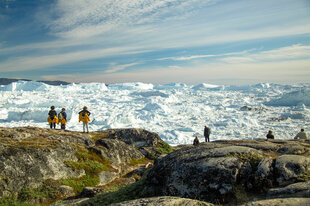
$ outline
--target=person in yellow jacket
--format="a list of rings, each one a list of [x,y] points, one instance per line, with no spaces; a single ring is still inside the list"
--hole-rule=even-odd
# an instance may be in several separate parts
[[[87,131],[88,134],[89,130],[88,127],[88,123],[90,120],[89,116],[90,116],[91,113],[88,110],[86,106],[84,106],[82,111],[79,112],[79,122],[81,122],[82,120],[83,124],[83,132],[85,132],[85,127]]]
[[[54,128],[55,130],[56,124],[57,122],[58,124],[57,112],[55,111],[55,107],[53,106],[51,106],[51,110],[49,111],[47,120],[50,125],[50,128],[52,129]]]
[[[65,130],[65,128],[67,121],[67,115],[65,111],[65,108],[62,108],[62,110],[58,115],[58,120],[61,125],[61,129]]]

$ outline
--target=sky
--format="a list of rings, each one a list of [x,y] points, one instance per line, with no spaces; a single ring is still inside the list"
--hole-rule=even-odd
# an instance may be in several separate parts
[[[162,0],[0,0],[0,78],[23,78],[35,80],[61,80],[71,82],[102,82],[107,83],[140,82],[159,84],[178,82],[193,84],[203,83],[227,85],[253,84],[264,82],[285,84],[310,83],[310,0]]]

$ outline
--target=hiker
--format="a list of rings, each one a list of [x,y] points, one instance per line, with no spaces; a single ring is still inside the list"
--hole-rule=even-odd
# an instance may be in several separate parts
[[[79,112],[79,122],[82,121],[83,123],[83,132],[85,132],[85,126],[88,134],[89,131],[88,126],[88,122],[90,121],[89,117],[91,113],[88,111],[86,106],[84,106],[82,111]]]
[[[308,134],[303,130],[305,129],[301,129],[301,131],[293,138],[296,139],[303,139],[307,140],[308,138]]]
[[[48,114],[49,115],[47,121],[49,122],[50,126],[51,129],[55,129],[56,127],[56,123],[58,123],[57,112],[55,111],[55,107],[53,106],[51,106],[51,109]]]
[[[65,108],[62,108],[62,110],[58,115],[58,120],[60,124],[61,122],[61,129],[65,130],[65,128],[67,121],[67,115],[65,111]]]
[[[266,134],[267,139],[274,139],[274,136],[273,131],[269,130],[267,136]]]
[[[209,137],[211,132],[209,127],[205,126],[204,130],[204,134],[205,140],[206,142],[210,142],[210,141]]]
[[[198,145],[199,144],[199,140],[197,135],[194,140],[193,145]]]

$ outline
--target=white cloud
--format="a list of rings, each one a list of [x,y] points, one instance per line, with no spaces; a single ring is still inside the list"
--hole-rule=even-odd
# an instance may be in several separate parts
[[[36,56],[18,57],[10,59],[6,61],[0,62],[0,72],[11,71],[16,71],[31,70],[43,68],[48,68],[48,67],[71,63],[75,63],[81,61],[102,58],[109,57],[118,55],[127,55],[145,52],[144,48],[132,47],[115,47],[113,48],[88,50],[73,52],[58,54],[54,55]]]
[[[157,60],[169,60],[182,61],[195,59],[200,58],[204,58],[213,57],[217,55],[192,55],[194,56],[190,56],[176,57],[171,57],[161,58]]]
[[[139,63],[129,63],[131,64],[126,64],[120,65],[112,64],[108,70],[105,70],[105,73],[115,73],[126,69],[126,68],[134,66],[138,64]]]
[[[258,53],[252,54],[247,54],[240,56],[222,58],[222,61],[233,64],[240,63],[251,63],[271,61],[284,61],[296,59],[310,59],[310,46],[297,44],[295,45],[289,46],[271,50],[267,51],[263,51]]]
[[[100,82],[109,83],[132,82],[167,83],[176,82],[190,83],[189,84],[205,82],[220,84],[225,84],[225,79],[235,79],[234,84],[240,84],[237,79],[244,79],[251,83],[268,82],[281,83],[285,84],[294,83],[310,83],[310,75],[309,70],[310,60],[295,60],[293,61],[271,62],[252,64],[247,63],[239,64],[209,63],[200,65],[187,67],[179,67],[177,71],[172,68],[168,69],[159,67],[151,70],[142,70],[134,72],[123,71],[125,72],[105,74],[107,73],[92,74],[60,75],[44,76],[44,78],[52,80],[57,79],[73,82]]]
[[[89,37],[101,34],[117,27],[121,28],[125,26],[136,25],[156,22],[157,21],[164,21],[169,18],[179,16],[182,18],[182,16],[198,6],[209,4],[215,2],[215,0],[207,0],[202,2],[198,0],[155,0],[157,1],[149,0],[117,0],[119,1],[111,0],[91,0],[93,1],[85,0],[58,0],[54,10],[54,16],[55,14],[60,17],[49,23],[50,26],[55,32],[64,37]]]

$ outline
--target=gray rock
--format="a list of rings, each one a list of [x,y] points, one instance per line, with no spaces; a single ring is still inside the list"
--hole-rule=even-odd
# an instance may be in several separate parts
[[[102,155],[110,161],[112,165],[116,168],[119,168],[119,174],[120,172],[125,173],[129,170],[127,169],[132,170],[128,167],[130,166],[130,161],[133,159],[140,159],[144,158],[144,155],[138,150],[130,145],[129,145],[122,141],[115,139],[100,139],[96,141],[96,145],[98,146],[102,146],[103,147],[102,151]]]
[[[269,190],[267,194],[267,198],[270,199],[275,198],[279,198],[298,197],[305,197],[310,198],[310,181],[306,181],[308,182],[301,182],[289,185],[283,188],[274,188]]]
[[[75,195],[75,194],[72,187],[67,186],[65,185],[61,185],[58,189],[58,190],[63,198],[67,198]]]
[[[106,130],[103,132],[108,133],[108,138],[118,139],[125,142],[125,143],[130,145],[134,147],[150,147],[155,146],[159,143],[158,142],[162,141],[158,135],[156,133],[141,129],[131,128],[129,129],[114,129]]]
[[[309,206],[310,204],[310,198],[282,198],[284,199],[279,199],[263,200],[251,202],[247,203],[246,206],[267,206],[265,205],[272,206]]]
[[[252,168],[250,164],[232,155],[235,154],[246,154],[250,155],[254,153],[259,154],[260,152],[250,148],[235,146],[229,146],[221,148],[206,149],[207,145],[201,145],[194,147],[181,149],[156,161],[153,167],[147,177],[147,183],[156,195],[183,196],[181,197],[197,198],[201,200],[211,201],[216,201],[216,199],[220,199],[224,196],[230,196],[232,193],[234,185],[236,184],[239,178],[245,181],[249,177],[252,172]]]
[[[99,185],[104,185],[112,181],[118,177],[119,177],[119,173],[106,171],[102,171],[104,172],[100,172],[99,175],[99,181],[100,181]]]
[[[263,158],[265,159],[261,160],[259,164],[255,173],[255,185],[259,187],[272,187],[273,185],[273,177],[274,179],[273,173],[274,169],[273,168],[273,163],[274,161],[270,158]]]
[[[69,200],[68,200],[58,203],[51,204],[51,206],[71,206],[80,205],[82,203],[87,201],[88,200],[90,199],[88,198],[77,198],[79,199]]]
[[[213,204],[201,201],[183,198],[176,197],[162,196],[160,197],[156,197],[139,199],[135,200],[127,201],[119,203],[111,204],[111,206],[157,206],[177,206],[198,206],[196,205],[203,206],[213,206]]]
[[[276,179],[277,183],[281,186],[285,186],[290,184],[295,183],[298,176],[305,173],[309,168],[310,170],[310,157],[306,157],[297,155],[283,155],[279,157],[278,157],[275,162],[275,168],[278,178]]]

